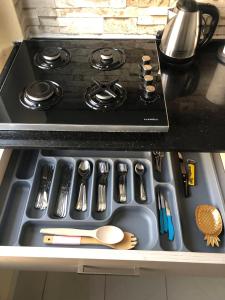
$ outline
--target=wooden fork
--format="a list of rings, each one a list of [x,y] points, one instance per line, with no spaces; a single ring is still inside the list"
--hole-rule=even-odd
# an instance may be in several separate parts
[[[128,232],[124,232],[124,237],[122,241],[116,244],[106,244],[102,243],[96,239],[94,238],[88,237],[68,236],[59,236],[51,235],[53,236],[45,235],[43,238],[43,243],[47,244],[56,245],[103,245],[114,249],[123,250],[127,250],[132,249],[136,246],[138,242],[136,236],[133,234]]]

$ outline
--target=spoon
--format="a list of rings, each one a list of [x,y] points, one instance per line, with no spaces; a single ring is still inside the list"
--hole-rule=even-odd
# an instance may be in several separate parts
[[[138,162],[139,163],[136,163],[135,167],[135,171],[138,176],[139,176],[140,180],[140,200],[143,201],[143,202],[147,200],[146,192],[145,189],[143,176],[145,172],[145,167],[142,163]]]
[[[81,211],[86,211],[87,209],[87,193],[86,184],[87,180],[91,173],[91,166],[89,161],[88,160],[84,160],[82,161],[81,161],[78,168],[78,172],[82,179],[81,180],[80,188],[79,190],[78,199],[76,205],[76,210]]]
[[[114,244],[105,244],[94,238],[90,237],[84,237],[64,236],[51,236],[45,235],[43,238],[43,243],[47,244],[56,245],[103,245],[112,248],[112,249],[125,250],[133,249],[137,244],[138,242],[136,236],[134,236],[134,234],[128,232],[124,232],[124,237],[122,241],[118,243]]]
[[[119,228],[118,227],[109,225],[110,226],[103,226],[98,228],[94,230],[70,229],[72,228],[41,228],[40,233],[46,234],[57,235],[70,236],[74,236],[91,237],[96,239],[102,243],[107,244],[114,244],[118,243],[122,241],[124,237],[124,232]]]

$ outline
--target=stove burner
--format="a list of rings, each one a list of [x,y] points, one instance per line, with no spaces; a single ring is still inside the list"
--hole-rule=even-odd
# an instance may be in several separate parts
[[[95,110],[105,111],[109,111],[110,110],[115,109],[122,105],[126,99],[126,92],[124,88],[118,83],[118,79],[110,82],[100,82],[96,80],[93,80],[94,83],[87,89],[85,96],[86,101],[85,102],[89,107]]]
[[[36,53],[34,57],[34,63],[37,67],[47,70],[54,69],[62,67],[66,65],[70,62],[70,53],[66,50],[62,48],[58,47],[46,47],[48,48],[44,48],[41,52]]]
[[[106,71],[117,69],[122,66],[125,62],[125,54],[122,50],[114,48],[101,48],[94,50],[91,54],[89,61],[91,66],[96,69]]]
[[[45,48],[42,52],[42,56],[44,59],[44,60],[48,61],[52,61],[57,60],[60,56],[60,48],[52,47],[47,47],[49,48]]]
[[[32,83],[26,88],[25,88],[23,92],[20,96],[20,102],[27,108],[34,110],[46,110],[55,105],[59,102],[62,96],[62,90],[60,86],[56,83],[51,81],[36,81]]]

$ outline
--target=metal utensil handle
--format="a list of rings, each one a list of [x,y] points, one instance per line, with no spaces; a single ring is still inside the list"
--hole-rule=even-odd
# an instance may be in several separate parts
[[[81,182],[79,192],[78,198],[76,206],[76,210],[81,211],[86,211],[87,209],[87,197],[86,184],[83,182]]]
[[[63,191],[61,190],[59,195],[58,204],[56,212],[56,216],[61,217],[59,218],[64,218],[66,215],[67,209],[68,197],[68,193],[67,191]]]
[[[119,202],[124,203],[122,202],[126,202],[127,199],[126,194],[126,177],[123,173],[121,176],[120,174],[119,183]]]
[[[98,190],[97,207],[97,211],[100,212],[105,211],[106,207],[106,185],[104,184],[99,184],[98,186]]]
[[[143,177],[144,176],[140,176],[140,200],[142,201],[146,201],[147,199],[145,188]]]

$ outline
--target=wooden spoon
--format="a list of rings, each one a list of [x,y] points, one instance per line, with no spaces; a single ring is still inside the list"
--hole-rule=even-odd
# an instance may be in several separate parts
[[[43,237],[43,243],[47,244],[56,245],[85,245],[83,244],[90,245],[103,245],[114,249],[123,250],[127,250],[132,249],[138,244],[137,239],[133,234],[128,232],[124,232],[124,237],[122,241],[116,244],[108,244],[102,243],[98,240],[94,238],[90,237],[86,237],[66,236],[49,236],[47,235]]]
[[[94,230],[83,230],[79,229],[63,228],[42,228],[39,233],[46,234],[54,235],[73,236],[90,237],[94,238],[100,242],[104,244],[114,244],[118,243],[123,240],[124,236],[124,232],[119,228],[118,227],[109,225],[110,226],[103,226],[98,228]]]

